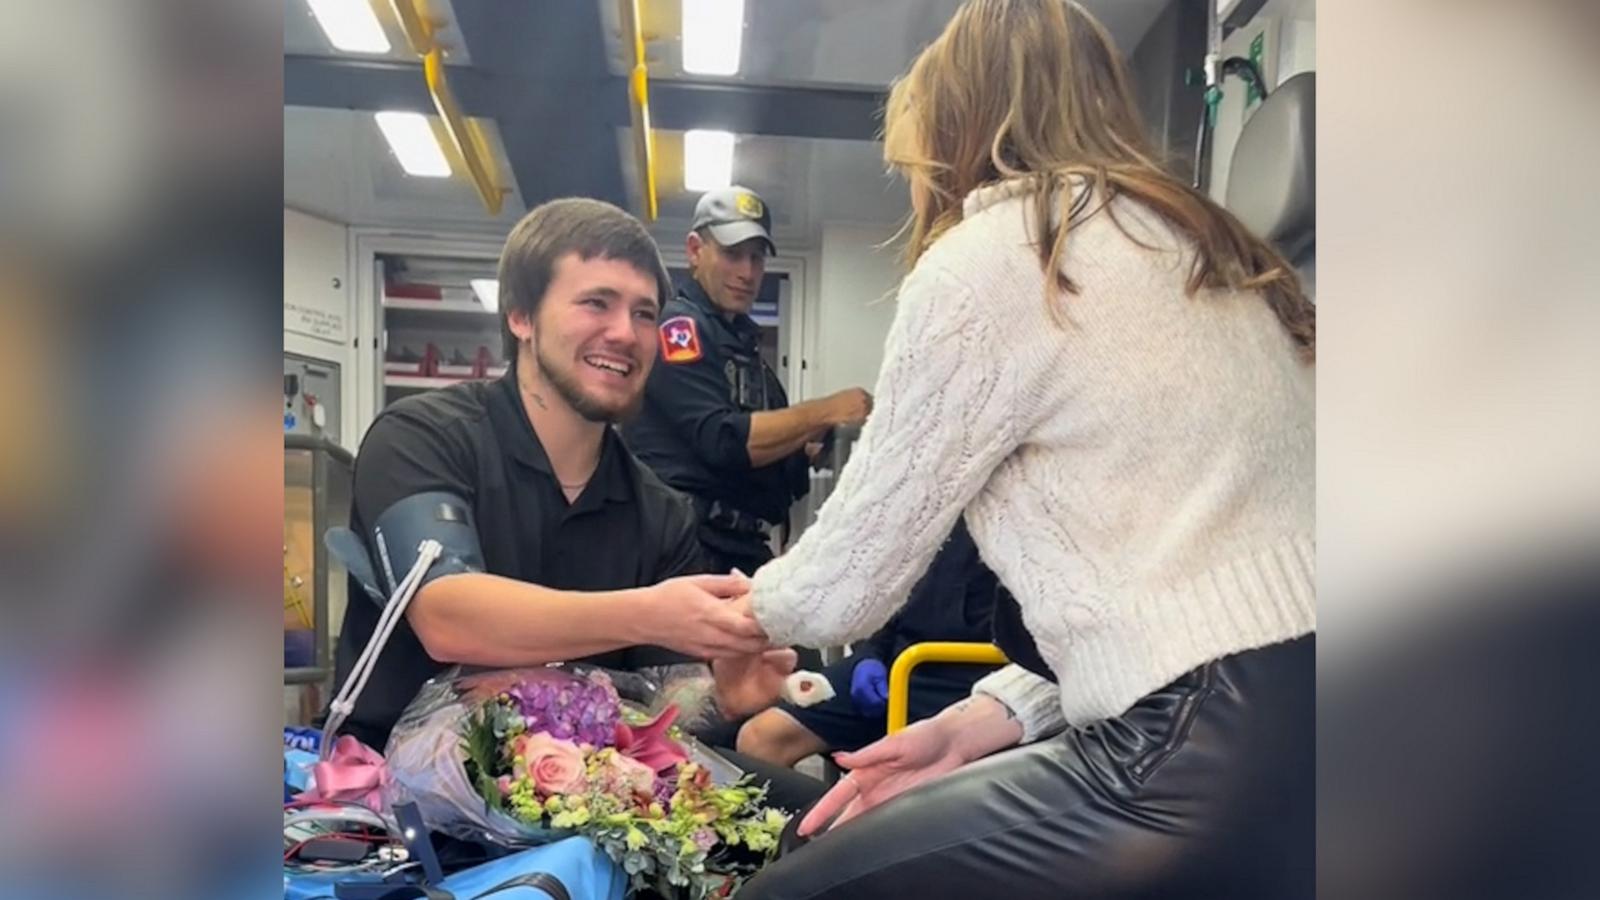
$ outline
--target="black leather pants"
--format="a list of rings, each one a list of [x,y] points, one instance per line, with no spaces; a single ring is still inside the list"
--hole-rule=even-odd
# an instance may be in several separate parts
[[[741,900],[877,897],[952,898],[1266,898],[1290,900],[1315,896],[1315,637],[1307,636],[1287,643],[1245,652],[1203,666],[1140,701],[1127,714],[976,762],[788,852],[740,891]]]

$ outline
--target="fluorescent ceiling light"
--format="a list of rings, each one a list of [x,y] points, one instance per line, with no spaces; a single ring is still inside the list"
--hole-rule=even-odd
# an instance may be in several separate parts
[[[343,51],[361,53],[387,53],[391,46],[369,0],[308,0],[312,13],[334,47]]]
[[[703,192],[731,186],[735,138],[733,134],[725,131],[691,130],[684,134],[684,185],[688,191]]]
[[[498,312],[498,279],[470,279],[470,286],[486,310],[490,312]]]
[[[374,113],[377,124],[407,174],[423,177],[447,177],[451,175],[451,168],[440,147],[428,116],[419,113],[390,111]]]
[[[685,72],[710,75],[732,75],[738,72],[744,22],[744,0],[682,0],[682,65]]]

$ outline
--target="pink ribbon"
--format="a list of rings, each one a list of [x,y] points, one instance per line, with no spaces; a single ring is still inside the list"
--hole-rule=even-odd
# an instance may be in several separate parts
[[[383,811],[383,789],[390,781],[390,775],[382,755],[363,744],[353,736],[345,735],[338,738],[328,760],[316,763],[312,768],[313,784],[307,791],[297,796],[297,801],[341,801],[361,804],[376,812]]]
[[[655,720],[633,728],[619,722],[616,728],[617,748],[619,753],[646,765],[657,774],[667,773],[677,765],[688,760],[688,755],[678,743],[667,736],[666,732],[678,715],[677,705],[669,705]]]

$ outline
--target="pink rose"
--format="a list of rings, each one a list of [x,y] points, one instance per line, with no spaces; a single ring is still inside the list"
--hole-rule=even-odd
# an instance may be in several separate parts
[[[515,759],[514,772],[519,775],[526,773],[530,778],[537,793],[543,796],[562,795],[579,792],[585,788],[585,763],[581,749],[573,743],[556,739],[544,733],[518,736],[513,745]]]

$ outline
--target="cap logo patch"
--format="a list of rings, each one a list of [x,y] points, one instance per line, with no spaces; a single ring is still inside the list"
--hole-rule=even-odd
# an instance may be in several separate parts
[[[679,316],[662,323],[659,329],[662,357],[664,361],[670,364],[684,364],[699,361],[703,355],[702,349],[695,320],[690,316]]]
[[[760,219],[764,214],[764,206],[761,200],[752,193],[738,193],[735,198],[735,206],[740,215],[753,219]]]

